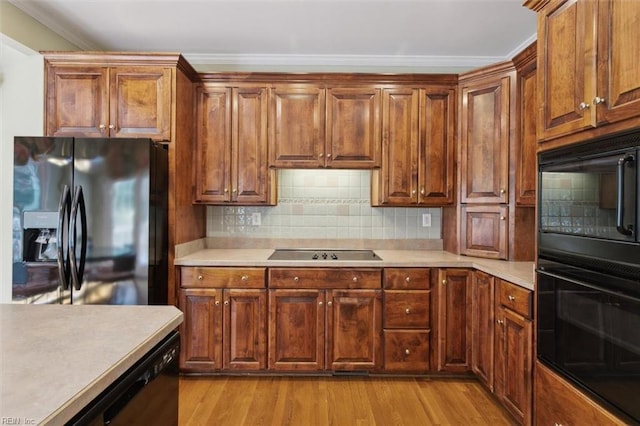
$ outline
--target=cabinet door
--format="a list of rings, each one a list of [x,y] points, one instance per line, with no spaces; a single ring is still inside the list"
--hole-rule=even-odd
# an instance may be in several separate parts
[[[516,179],[515,186],[516,194],[515,200],[517,206],[536,206],[537,152],[536,118],[538,110],[537,97],[537,85],[536,62],[533,60],[517,71],[518,126],[517,139],[515,146],[515,161],[511,166],[515,171]]]
[[[231,135],[231,89],[224,87],[206,85],[197,89],[196,104],[196,149],[194,155],[195,171],[194,175],[195,185],[195,192],[194,197],[197,202],[210,203],[220,203],[230,201]],[[178,167],[190,167],[186,163]]]
[[[466,269],[441,269],[437,271],[438,277],[436,288],[437,307],[436,312],[436,322],[434,332],[436,336],[435,341],[434,364],[437,371],[456,372],[465,372],[470,369],[471,317],[471,271]]]
[[[501,77],[473,83],[462,88],[461,141],[462,156],[461,161],[461,203],[508,203],[508,198],[510,123],[510,95],[513,73],[508,71]]]
[[[380,166],[381,132],[379,113],[381,100],[381,93],[379,88],[329,88],[327,92],[326,137],[326,148],[325,153],[327,167],[346,168],[364,168],[368,169]]]
[[[461,210],[462,217],[461,224],[461,254],[483,257],[501,259],[506,259],[508,254],[508,207],[500,205],[476,206],[470,205],[464,205]]]
[[[180,367],[183,371],[208,372],[222,368],[222,314],[223,310],[221,304],[222,295],[221,290],[213,289],[187,289],[180,291],[180,308],[184,314],[184,322],[180,325],[181,343]]]
[[[233,88],[232,136],[231,183],[232,181],[231,200],[243,204],[250,204],[273,203],[269,193],[271,181],[267,155],[268,149],[267,131],[268,99],[268,88],[264,87]]]
[[[552,0],[538,15],[538,83],[539,99],[538,136],[540,141],[572,133],[595,126],[595,108],[589,107],[596,94],[596,36],[594,31],[596,2],[591,0]]]
[[[325,139],[325,89],[312,85],[290,85],[273,88],[271,93],[270,118],[270,166],[281,168],[316,168],[324,166],[324,157],[320,157],[320,153],[324,153]]]
[[[367,370],[378,369],[382,364],[381,328],[382,320],[382,301],[381,290],[331,290],[327,299],[327,368],[334,370]]]
[[[603,123],[609,123],[640,115],[640,66],[638,66],[637,57],[640,50],[640,4],[636,1],[599,0],[598,5],[598,63],[597,67],[598,79],[597,95],[600,99],[593,101],[597,109],[598,124]]]
[[[172,98],[171,94],[172,80],[172,68],[152,67],[115,67],[110,69],[110,99],[109,136],[114,137],[131,137],[150,138],[157,141],[169,141],[171,137],[171,112]]]
[[[108,136],[109,112],[108,67],[79,67],[47,66],[46,75],[46,88],[45,131],[47,136],[69,136],[102,137]]]
[[[479,271],[474,271],[473,275],[472,294],[472,370],[489,389],[493,391],[494,385],[494,322],[495,318],[494,309],[494,290],[495,278],[489,274]]]
[[[278,371],[318,371],[324,369],[325,329],[325,292],[321,290],[269,290],[269,368]]]
[[[456,94],[455,89],[427,88],[420,91],[420,135],[418,184],[419,190],[418,200],[420,204],[438,206],[454,203],[454,188],[455,174],[454,170],[455,128],[456,117],[455,100]]]
[[[380,202],[384,205],[415,205],[419,199],[417,195],[419,124],[419,90],[410,88],[384,89],[382,96],[382,161],[378,182],[380,194]]]
[[[224,350],[223,357],[224,368],[234,370],[262,370],[266,368],[267,348],[267,297],[266,290],[226,289],[224,293],[224,320],[223,343]]]
[[[496,372],[495,393],[509,411],[524,424],[529,424],[531,416],[532,396],[532,322],[501,306],[496,315],[498,327],[496,331]]]

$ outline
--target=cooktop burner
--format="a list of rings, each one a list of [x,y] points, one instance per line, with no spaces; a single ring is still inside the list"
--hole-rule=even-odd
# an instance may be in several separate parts
[[[320,261],[327,260],[364,261],[377,261],[382,260],[373,250],[357,250],[335,249],[276,249],[273,254],[269,257],[269,260],[296,260],[309,261],[316,260]]]

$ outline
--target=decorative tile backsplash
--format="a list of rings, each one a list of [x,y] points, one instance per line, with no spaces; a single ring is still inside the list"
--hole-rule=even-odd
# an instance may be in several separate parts
[[[370,190],[371,172],[367,170],[278,170],[278,205],[273,207],[207,206],[207,237],[282,238],[374,239],[441,239],[441,208],[418,208],[370,207]],[[423,214],[431,214],[431,227],[422,227]]]

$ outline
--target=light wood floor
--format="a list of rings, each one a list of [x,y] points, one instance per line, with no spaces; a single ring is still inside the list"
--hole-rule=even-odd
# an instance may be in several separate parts
[[[409,426],[432,425],[508,425],[515,424],[493,398],[478,382],[472,379],[451,379],[355,377],[278,377],[215,376],[211,377],[180,377],[180,401],[179,424],[183,426],[204,425],[228,426],[245,425],[346,425],[351,426],[388,425]]]

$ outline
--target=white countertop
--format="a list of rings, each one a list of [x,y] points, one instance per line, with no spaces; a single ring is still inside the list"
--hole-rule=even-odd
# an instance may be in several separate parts
[[[534,262],[512,262],[464,256],[458,256],[442,250],[397,250],[379,249],[373,250],[383,259],[379,261],[335,261],[331,260],[315,261],[296,261],[268,260],[269,256],[273,253],[273,249],[249,249],[245,248],[233,249],[228,248],[220,249],[205,248],[174,259],[174,264],[185,266],[227,266],[302,267],[437,267],[441,268],[454,267],[475,268],[516,284],[530,290],[534,290]]]
[[[117,306],[95,305],[27,305],[5,304],[0,306],[0,422],[5,419],[16,420],[13,424],[41,424],[60,425],[69,420],[182,322],[183,313],[173,306]]]

